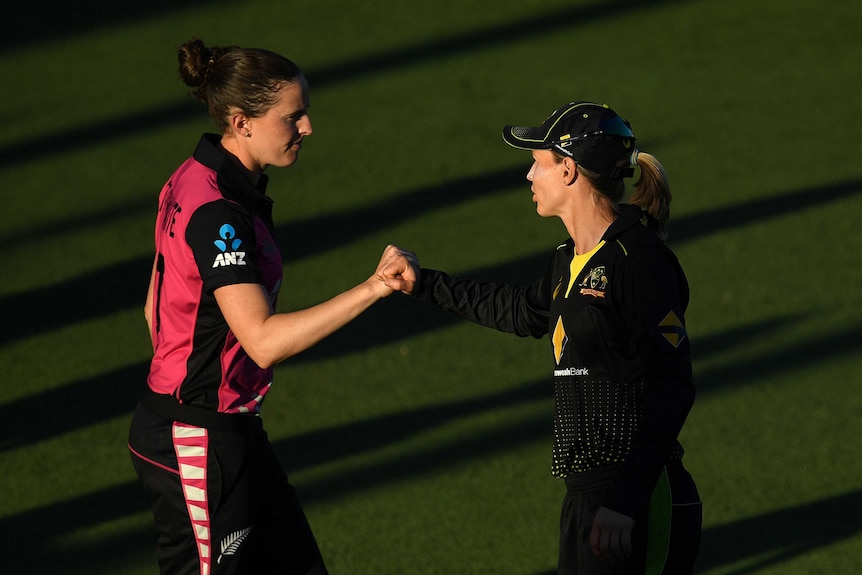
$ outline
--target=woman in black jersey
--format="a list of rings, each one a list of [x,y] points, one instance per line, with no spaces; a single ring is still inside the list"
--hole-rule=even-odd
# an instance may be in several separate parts
[[[300,69],[289,59],[267,50],[234,46],[208,47],[198,39],[183,44],[178,51],[181,78],[205,104],[220,133],[202,135],[192,155],[177,168],[162,188],[155,230],[155,255],[145,312],[154,350],[144,394],[130,424],[129,445],[135,470],[149,494],[158,533],[158,560],[162,575],[325,575],[327,571],[302,509],[265,433],[259,412],[273,380],[272,366],[320,341],[392,292],[375,274],[353,288],[308,309],[275,314],[276,300],[282,284],[282,257],[276,242],[265,170],[268,166],[287,167],[296,162],[304,139],[312,134],[307,83]],[[379,265],[393,252],[387,249]]]
[[[539,127],[506,126],[502,137],[511,146],[532,151],[533,164],[527,175],[539,216],[561,218],[570,236],[554,250],[546,275],[525,286],[476,282],[422,267],[413,253],[399,249],[397,259],[382,271],[388,285],[482,325],[525,337],[549,335],[555,403],[552,475],[564,479],[567,489],[561,515],[559,570],[560,575],[691,574],[700,541],[701,504],[694,482],[682,465],[683,450],[677,439],[695,397],[684,314],[690,297],[686,278],[675,256],[664,243],[671,196],[663,168],[653,155],[637,151],[631,125],[607,106],[581,101],[568,103],[555,110]],[[641,174],[627,203],[623,203],[625,191],[624,178],[633,176],[637,165]]]

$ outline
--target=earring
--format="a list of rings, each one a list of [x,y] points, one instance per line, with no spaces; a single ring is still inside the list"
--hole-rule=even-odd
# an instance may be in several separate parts
[[[245,135],[247,137],[251,137],[251,136],[250,132],[246,132]]]

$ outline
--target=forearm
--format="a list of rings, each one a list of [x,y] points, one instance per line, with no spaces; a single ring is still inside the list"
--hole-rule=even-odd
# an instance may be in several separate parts
[[[529,336],[540,337],[547,333],[547,304],[542,296],[543,288],[540,282],[524,287],[473,281],[451,277],[443,272],[427,269],[422,271],[420,285],[415,295],[418,298],[475,323],[524,337]]]
[[[270,355],[276,363],[301,352],[311,347],[352,321],[364,312],[380,298],[380,292],[370,283],[377,280],[368,280],[326,301],[307,309],[273,315],[267,320],[265,328],[274,336],[269,340],[276,343],[270,351]]]
[[[313,346],[357,317],[383,296],[388,288],[381,289],[383,283],[373,277],[364,282],[322,303],[305,309],[283,313],[273,313],[269,307],[263,307],[258,301],[250,303],[243,293],[217,291],[216,296],[232,330],[248,355],[262,368],[270,367]],[[235,312],[239,306],[243,308],[240,313]]]

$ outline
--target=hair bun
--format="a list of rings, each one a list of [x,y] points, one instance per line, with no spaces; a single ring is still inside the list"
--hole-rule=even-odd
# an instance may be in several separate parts
[[[209,48],[199,39],[195,38],[181,45],[178,51],[179,73],[185,84],[194,88],[198,87],[204,84],[211,75],[216,56],[213,51]]]

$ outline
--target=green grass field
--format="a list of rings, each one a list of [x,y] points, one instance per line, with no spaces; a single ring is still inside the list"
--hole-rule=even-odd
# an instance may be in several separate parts
[[[314,304],[367,278],[387,242],[416,250],[425,265],[472,277],[518,282],[532,280],[565,232],[560,223],[536,216],[525,179],[530,154],[509,149],[499,136],[506,123],[535,123],[569,98],[604,101],[632,121],[641,148],[658,156],[668,171],[675,196],[670,242],[687,270],[693,294],[688,319],[699,397],[681,438],[706,506],[698,574],[853,574],[862,572],[862,289],[862,239],[856,227],[862,215],[861,97],[862,3],[838,0],[701,0],[697,1],[445,0],[438,2],[148,2],[145,7],[88,1],[12,8],[0,46],[0,192],[3,197],[0,367],[0,572],[17,574],[128,575],[156,573],[152,520],[124,445],[129,419],[144,381],[150,351],[142,310],[151,257],[156,198],[162,183],[210,126],[176,74],[176,45],[195,35],[209,43],[262,46],[296,59],[310,78],[313,128],[296,167],[269,173],[286,274],[279,307],[284,311]],[[564,487],[549,474],[552,408],[547,341],[523,340],[460,322],[397,293],[316,348],[279,366],[263,413],[271,437],[297,488],[332,573],[550,575],[556,572],[558,513]]]

